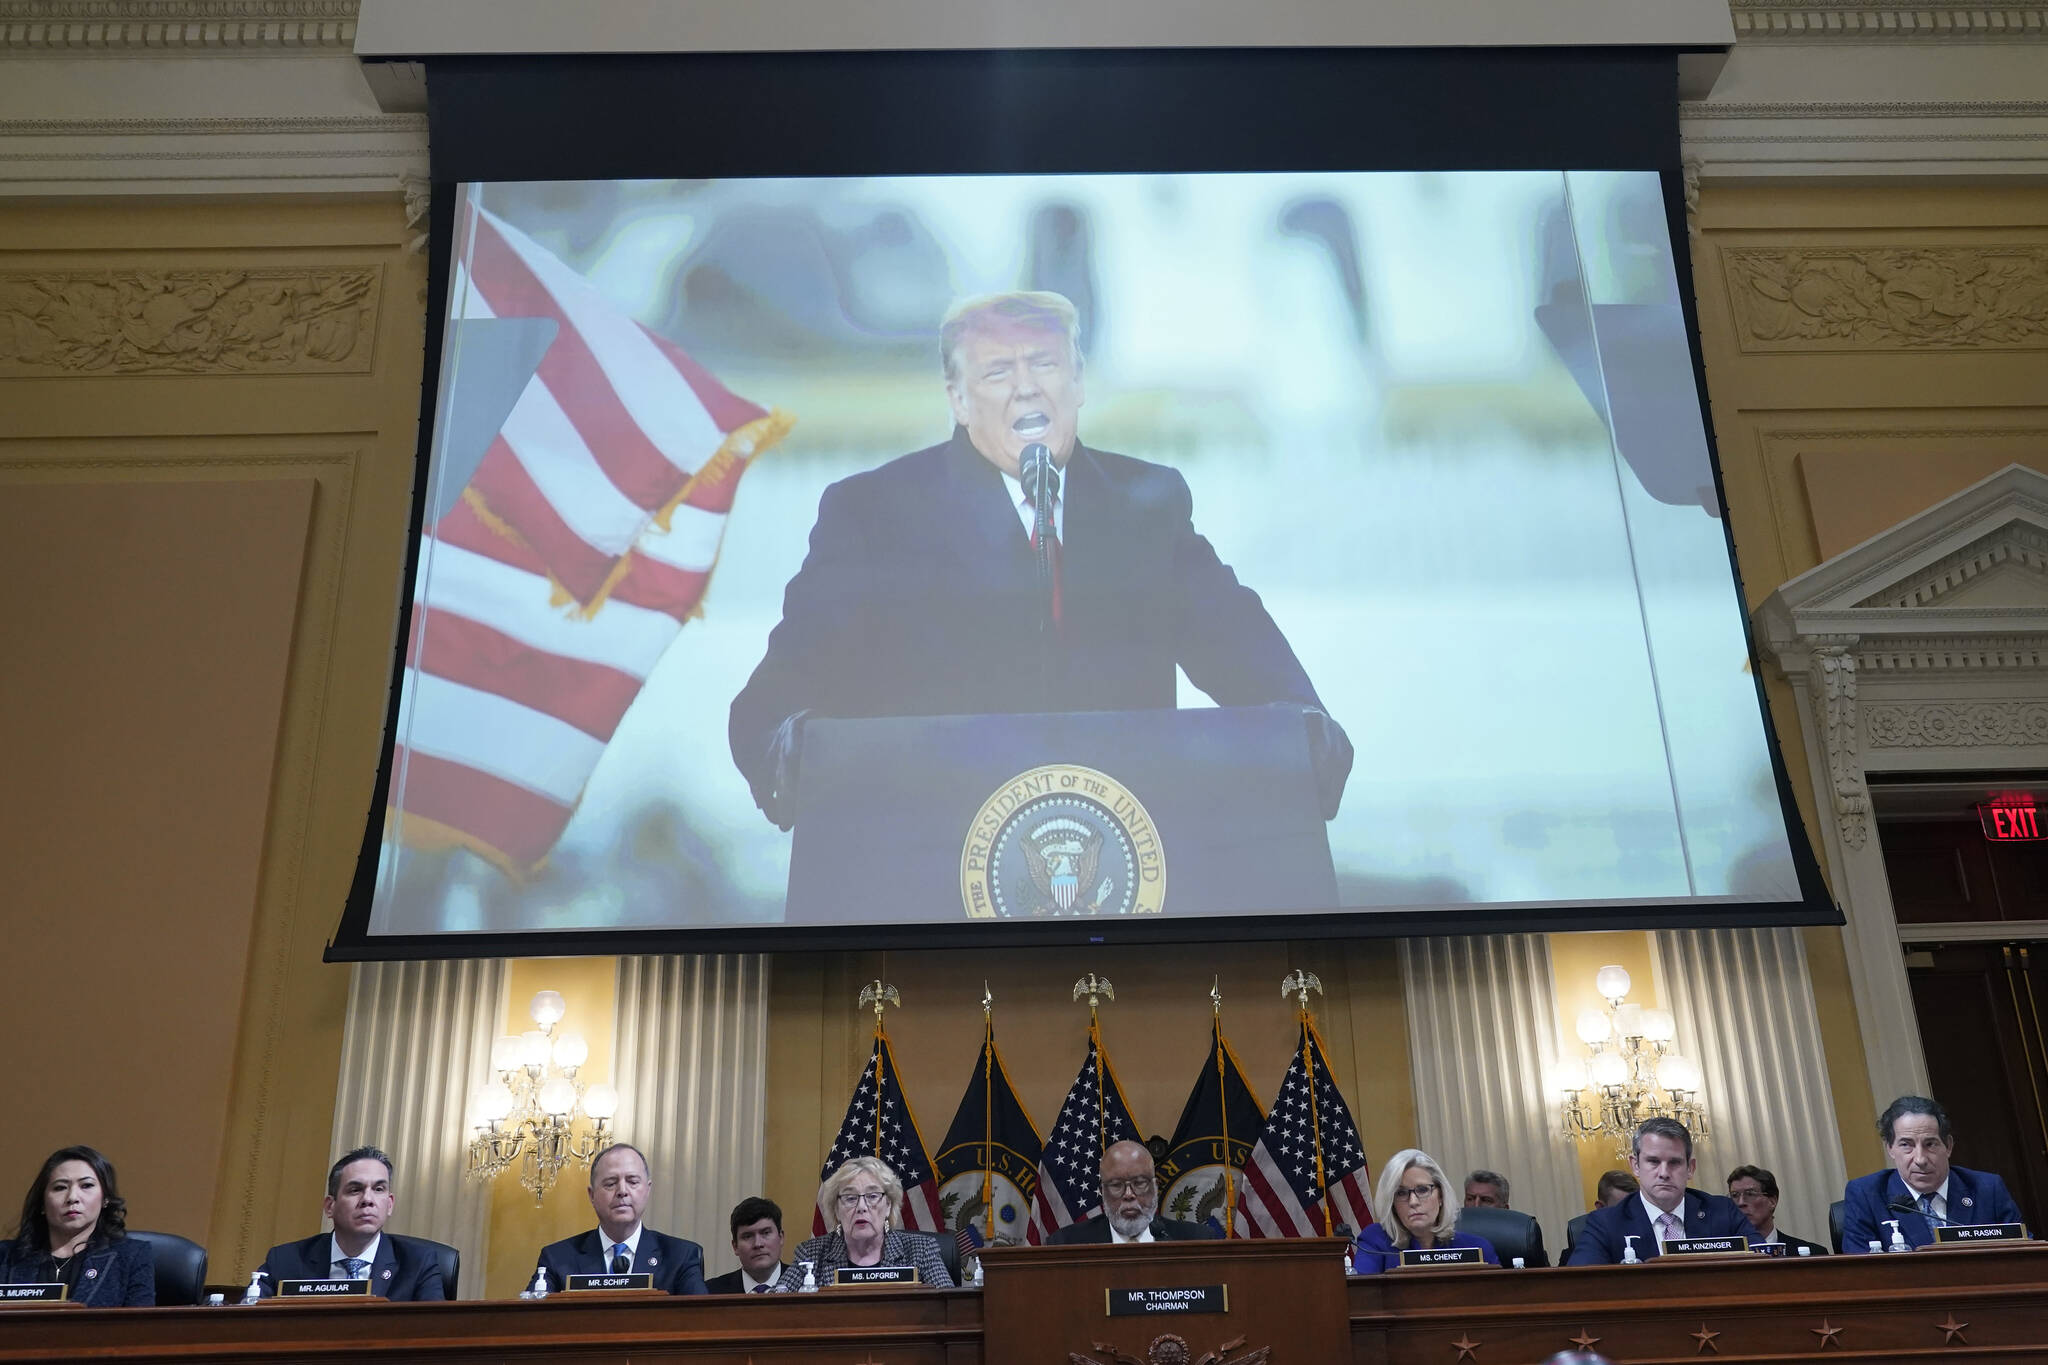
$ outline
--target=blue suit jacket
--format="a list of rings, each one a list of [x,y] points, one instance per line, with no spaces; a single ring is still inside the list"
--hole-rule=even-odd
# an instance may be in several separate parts
[[[729,738],[735,762],[763,804],[776,779],[770,744],[783,720],[806,708],[833,718],[1166,709],[1176,706],[1176,667],[1220,705],[1321,704],[1293,651],[1254,591],[1243,585],[1192,525],[1191,493],[1173,468],[1078,445],[1063,472],[1062,626],[1054,646],[1038,644],[1035,559],[1003,475],[957,429],[952,439],[835,483],[822,496],[806,559],[785,590],[782,619],[770,636],[765,656],[730,708]]]
[[[69,1297],[82,1304],[94,1307],[152,1306],[156,1303],[154,1255],[148,1245],[125,1237],[90,1246],[83,1256],[76,1287]],[[43,1248],[27,1248],[17,1241],[0,1242],[0,1283],[33,1283],[49,1281],[51,1268]]]
[[[653,1287],[673,1295],[708,1294],[703,1271],[703,1254],[699,1244],[643,1228],[632,1272],[651,1274]],[[547,1273],[549,1290],[564,1290],[568,1274],[601,1274],[607,1272],[601,1230],[594,1228],[584,1234],[550,1244],[541,1251],[537,1267]]]
[[[1384,1226],[1376,1222],[1359,1235],[1352,1273],[1363,1275],[1375,1274],[1397,1269],[1401,1266],[1400,1249],[1395,1247]],[[1439,1249],[1478,1247],[1486,1263],[1496,1266],[1500,1264],[1496,1250],[1488,1240],[1469,1233],[1455,1232],[1450,1238],[1437,1244]]]
[[[1624,1202],[1590,1213],[1566,1263],[1575,1266],[1621,1264],[1629,1235],[1637,1236],[1635,1247],[1638,1258],[1645,1261],[1659,1255],[1659,1243],[1640,1195],[1632,1195]],[[1730,1198],[1688,1188],[1683,1195],[1684,1229],[1688,1237],[1742,1236],[1756,1242],[1761,1236]]]
[[[448,1298],[437,1261],[420,1247],[392,1234],[383,1233],[369,1271],[370,1292],[391,1301],[440,1301]],[[287,1279],[324,1279],[330,1277],[331,1234],[325,1233],[271,1248],[260,1267],[269,1277],[262,1283],[265,1297],[275,1295],[277,1282]]]
[[[1845,1189],[1843,1219],[1843,1251],[1850,1254],[1867,1254],[1871,1240],[1889,1245],[1890,1231],[1883,1224],[1896,1218],[1902,1237],[1914,1248],[1933,1242],[1932,1224],[1917,1211],[1888,1210],[1888,1203],[1915,1204],[1917,1199],[1894,1169],[1886,1169],[1851,1181]],[[1951,1166],[1947,1204],[1949,1224],[1987,1224],[2025,1221],[2000,1176]]]

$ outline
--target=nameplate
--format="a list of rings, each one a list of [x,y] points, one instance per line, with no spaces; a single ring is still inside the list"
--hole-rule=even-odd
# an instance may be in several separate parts
[[[1403,1268],[1472,1265],[1485,1265],[1481,1250],[1476,1247],[1458,1248],[1411,1248],[1400,1251],[1400,1263]]]
[[[321,1298],[368,1297],[370,1292],[369,1280],[308,1278],[304,1279],[284,1279],[277,1282],[275,1296],[279,1298]]]
[[[1228,1289],[1224,1284],[1169,1288],[1106,1289],[1106,1315],[1111,1317],[1168,1314],[1207,1314],[1228,1312]]]
[[[566,1276],[565,1292],[653,1290],[651,1271],[625,1274],[570,1274]]]
[[[1746,1236],[1726,1236],[1722,1237],[1703,1237],[1674,1239],[1663,1242],[1660,1251],[1660,1256],[1711,1255],[1748,1252],[1752,1249]]]
[[[2022,1223],[2001,1223],[2002,1224],[1936,1226],[1933,1230],[1935,1243],[1943,1246],[1976,1244],[1987,1242],[2028,1240],[2029,1233]]]
[[[0,1285],[0,1301],[24,1303],[49,1303],[66,1301],[68,1296],[67,1286],[61,1282],[25,1283]]]
[[[914,1285],[922,1283],[916,1266],[904,1265],[880,1265],[876,1266],[848,1266],[833,1268],[832,1285],[839,1287],[878,1287]]]
[[[1760,1242],[1751,1245],[1749,1249],[1753,1254],[1783,1258],[1790,1255],[1790,1249],[1787,1244],[1780,1242]]]

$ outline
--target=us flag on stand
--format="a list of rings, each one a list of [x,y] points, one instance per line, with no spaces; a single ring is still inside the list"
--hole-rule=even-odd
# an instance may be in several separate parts
[[[1058,1228],[1088,1219],[1101,1210],[1100,1167],[1104,1148],[1122,1140],[1140,1140],[1139,1131],[1100,1040],[1098,1027],[1091,1025],[1087,1055],[1043,1147],[1032,1211],[1026,1230],[1027,1244],[1040,1245]]]
[[[504,220],[477,208],[465,218],[451,303],[451,343],[461,356],[461,327],[528,323],[547,339],[537,367],[493,435],[461,493],[423,533],[393,762],[389,829],[414,848],[464,847],[516,876],[543,862],[573,814],[589,776],[648,675],[699,606],[716,562],[737,483],[753,457],[782,437],[792,420],[735,396],[673,343],[640,324],[552,254]]]
[[[1304,1018],[1294,1056],[1266,1122],[1239,1179],[1238,1209],[1252,1237],[1329,1236],[1337,1223],[1348,1226],[1354,1236],[1372,1223],[1370,1175],[1361,1139],[1349,1111],[1330,1074],[1314,1024]]]
[[[944,1230],[935,1171],[914,1117],[901,1088],[886,1034],[878,1033],[871,1058],[856,1087],[837,1136],[820,1171],[820,1184],[849,1158],[865,1155],[878,1156],[893,1169],[904,1189],[902,1212],[903,1225],[913,1231],[938,1234]],[[821,1201],[814,1210],[813,1236],[822,1236],[837,1223],[837,1211],[827,1209]]]

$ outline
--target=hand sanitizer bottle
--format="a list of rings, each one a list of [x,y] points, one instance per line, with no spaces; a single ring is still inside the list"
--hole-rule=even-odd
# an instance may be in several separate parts
[[[521,1293],[520,1298],[528,1300],[539,1300],[548,1296],[549,1290],[545,1268],[537,1267],[535,1276],[532,1285]]]
[[[979,1289],[984,1287],[984,1267],[981,1259],[978,1255],[974,1258],[973,1275],[970,1283],[972,1287]]]
[[[1885,1225],[1891,1229],[1891,1237],[1885,1251],[1892,1253],[1900,1253],[1907,1252],[1911,1249],[1902,1236],[1898,1220],[1885,1220]]]
[[[1634,1245],[1638,1235],[1627,1235],[1625,1239],[1625,1251],[1621,1264],[1628,1265],[1642,1264]]]
[[[258,1303],[262,1296],[262,1282],[267,1276],[267,1272],[258,1270],[251,1273],[250,1281],[240,1302],[244,1305],[252,1305]]]
[[[807,1261],[801,1263],[804,1270],[804,1276],[798,1292],[807,1294],[819,1292],[819,1286],[815,1278],[813,1268],[814,1263]]]

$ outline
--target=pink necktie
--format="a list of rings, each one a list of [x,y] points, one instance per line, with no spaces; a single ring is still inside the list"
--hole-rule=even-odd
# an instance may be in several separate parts
[[[1675,1216],[1668,1213],[1660,1216],[1660,1241],[1670,1241],[1682,1238],[1683,1230]]]

